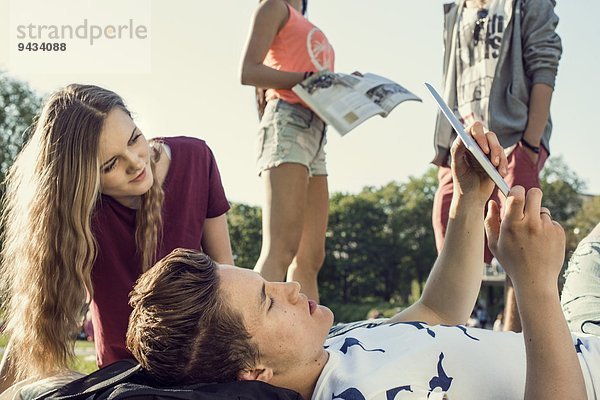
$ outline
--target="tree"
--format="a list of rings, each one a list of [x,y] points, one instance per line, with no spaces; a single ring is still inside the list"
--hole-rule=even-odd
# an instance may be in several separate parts
[[[370,295],[377,295],[381,290],[381,285],[377,276],[379,269],[385,265],[384,256],[386,248],[385,241],[385,227],[387,218],[382,209],[378,208],[374,196],[364,192],[357,195],[350,195],[339,193],[334,194],[330,201],[330,213],[326,244],[326,259],[319,276],[321,293],[324,302],[345,301]]]
[[[548,163],[541,174],[541,188],[544,194],[543,205],[549,208],[552,214],[552,218],[561,224],[565,230],[567,238],[566,254],[572,252],[579,240],[576,229],[574,217],[581,211],[583,200],[581,193],[585,190],[585,182],[580,178],[568,167],[562,157],[555,157],[550,159]]]
[[[29,137],[31,132],[29,128],[32,124],[35,116],[39,111],[41,107],[41,99],[26,83],[16,80],[0,70],[0,182],[4,182],[5,177],[16,156]],[[3,186],[0,186],[0,195],[3,191]]]
[[[403,185],[394,187],[386,186],[381,192],[390,212],[389,224],[393,243],[392,256],[395,267],[395,275],[390,276],[388,284],[395,289],[401,303],[409,302],[409,297],[412,293],[412,282],[416,283],[422,291],[422,287],[437,257],[434,235],[431,224],[433,201],[437,187],[437,172],[435,168],[430,168],[425,174],[418,178],[410,177],[409,182]]]
[[[541,175],[541,188],[544,194],[543,204],[550,209],[554,220],[564,224],[580,210],[582,202],[581,194],[585,189],[585,184],[566,164],[562,156],[550,158]]]
[[[583,205],[579,211],[569,222],[571,230],[567,232],[567,249],[575,249],[578,243],[589,234],[594,227],[600,222],[600,195],[595,196],[584,196]]]
[[[423,284],[437,255],[431,225],[431,210],[437,183],[435,170],[433,168],[420,178],[411,177],[406,185],[392,182],[380,188],[366,187],[357,196],[338,193],[332,196],[330,204],[330,216],[327,236],[325,264],[319,276],[322,299],[326,302],[356,302],[366,298],[403,303],[407,302],[412,292],[412,282]]]
[[[239,203],[232,203],[231,208],[227,215],[234,259],[235,264],[240,267],[253,268],[260,254],[262,236],[261,213],[261,208]]]

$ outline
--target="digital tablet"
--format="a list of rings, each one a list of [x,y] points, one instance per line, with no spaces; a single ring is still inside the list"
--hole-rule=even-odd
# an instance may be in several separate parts
[[[508,185],[488,158],[483,152],[479,146],[470,134],[466,132],[463,126],[438,93],[429,83],[424,83],[441,110],[465,145],[482,167],[487,173],[505,197],[508,196],[510,189]]]

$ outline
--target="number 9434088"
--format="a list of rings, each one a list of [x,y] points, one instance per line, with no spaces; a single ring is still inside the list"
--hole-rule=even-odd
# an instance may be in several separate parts
[[[66,43],[46,42],[39,43],[35,42],[28,42],[26,43],[18,43],[17,46],[18,51],[66,51]]]

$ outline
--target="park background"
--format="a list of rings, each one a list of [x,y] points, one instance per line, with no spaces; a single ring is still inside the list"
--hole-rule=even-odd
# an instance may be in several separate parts
[[[392,311],[415,300],[436,256],[430,220],[431,203],[436,184],[435,172],[429,163],[433,155],[433,132],[436,108],[422,82],[441,88],[442,30],[442,0],[310,0],[308,18],[323,30],[336,50],[336,70],[373,72],[393,79],[423,98],[423,103],[408,102],[401,105],[386,118],[374,117],[342,138],[330,129],[327,148],[332,210],[327,238],[327,257],[320,277],[322,300],[337,311],[339,320],[361,318],[374,306]],[[240,86],[239,77],[240,58],[257,1],[124,1],[130,6],[142,7],[150,16],[151,56],[149,70],[126,74],[110,73],[48,73],[40,64],[34,73],[13,68],[7,54],[13,44],[8,27],[11,0],[0,0],[0,143],[0,158],[3,174],[22,142],[22,133],[45,95],[71,82],[99,84],[120,94],[134,113],[137,124],[148,137],[184,135],[204,138],[216,154],[227,196],[233,204],[229,218],[237,265],[252,267],[260,249],[260,206],[263,195],[262,183],[254,171],[255,139],[258,124],[252,88]],[[597,64],[600,59],[600,26],[595,19],[600,13],[600,3],[594,0],[562,1],[555,7],[560,19],[558,30],[564,49],[552,105],[554,128],[551,144],[552,157],[544,174],[545,203],[566,228],[570,239],[567,253],[600,217],[600,180],[596,150],[600,148],[600,135],[596,134],[597,94],[600,84]],[[107,4],[105,11],[119,22],[121,8]],[[51,13],[38,23],[53,24]],[[57,8],[56,13],[70,12]]]

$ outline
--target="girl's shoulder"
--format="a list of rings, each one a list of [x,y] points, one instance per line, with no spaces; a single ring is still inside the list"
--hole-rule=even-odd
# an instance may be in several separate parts
[[[260,17],[276,23],[285,23],[287,20],[290,12],[289,9],[291,7],[287,1],[283,0],[266,0],[261,2],[257,9],[256,14],[256,18]]]
[[[200,152],[211,152],[209,147],[204,140],[198,138],[185,136],[177,136],[173,137],[160,137],[151,139],[156,142],[163,143],[168,146],[172,154],[177,153],[183,153],[187,154]]]
[[[204,140],[198,138],[183,136],[177,136],[175,137],[169,137],[153,138],[155,142],[161,143],[162,146],[161,155],[156,165],[156,176],[162,186],[170,185],[170,183],[175,177],[188,174],[192,171],[200,171],[210,167],[215,162],[213,154],[211,150]]]

